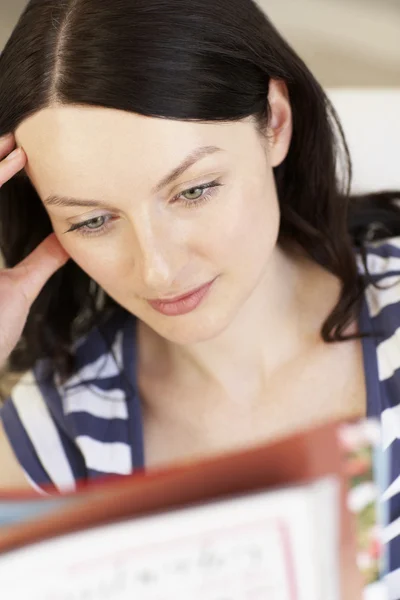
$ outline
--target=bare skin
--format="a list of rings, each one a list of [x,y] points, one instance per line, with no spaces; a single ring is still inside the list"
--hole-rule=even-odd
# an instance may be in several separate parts
[[[320,337],[320,325],[334,305],[340,288],[338,280],[315,265],[309,265],[309,271],[303,280],[305,288],[312,290],[319,303],[311,302],[308,309],[302,312],[302,325],[309,335],[302,338],[301,350],[264,377],[259,365],[242,373],[243,380],[234,388],[227,389],[222,382],[214,378],[201,376],[191,364],[184,373],[160,366],[156,370],[150,358],[157,347],[153,332],[141,323],[139,327],[139,390],[144,401],[145,449],[145,460],[148,468],[165,466],[176,461],[193,460],[205,456],[271,441],[294,432],[334,420],[361,418],[366,416],[366,392],[362,345],[360,339],[327,345]],[[348,334],[357,332],[357,324],[353,323],[347,330]]]

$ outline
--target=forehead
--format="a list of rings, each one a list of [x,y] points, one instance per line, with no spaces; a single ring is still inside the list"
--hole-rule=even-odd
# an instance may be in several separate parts
[[[96,183],[104,193],[115,191],[115,183],[132,185],[132,177],[140,185],[153,185],[155,180],[177,164],[197,146],[215,144],[234,154],[240,146],[238,138],[249,135],[245,122],[217,123],[199,123],[147,117],[133,113],[98,107],[61,106],[43,109],[21,123],[15,133],[17,144],[23,148],[28,158],[25,170],[40,193],[64,192],[77,196],[87,182]]]

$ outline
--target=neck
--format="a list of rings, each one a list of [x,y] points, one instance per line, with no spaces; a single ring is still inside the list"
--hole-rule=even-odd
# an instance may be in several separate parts
[[[218,336],[208,341],[182,346],[165,340],[141,322],[138,335],[144,364],[156,364],[159,373],[180,385],[196,389],[209,385],[217,386],[229,397],[249,397],[253,390],[260,389],[283,366],[292,360],[308,347],[320,342],[320,327],[336,301],[340,288],[339,281],[321,268],[302,256],[291,254],[277,247],[261,280],[229,326]]]

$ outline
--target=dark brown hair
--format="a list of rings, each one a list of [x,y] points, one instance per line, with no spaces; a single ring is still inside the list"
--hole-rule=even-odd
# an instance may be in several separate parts
[[[287,86],[293,114],[293,135],[287,158],[274,170],[281,211],[280,242],[293,239],[318,263],[337,276],[342,282],[342,292],[338,303],[321,328],[324,341],[342,340],[345,327],[356,317],[365,282],[357,270],[354,251],[372,231],[375,237],[400,234],[400,219],[395,199],[400,194],[390,191],[361,198],[350,197],[351,162],[340,122],[326,94],[302,60],[286,42],[253,0],[37,0],[31,0],[22,14],[0,57],[0,135],[15,130],[24,119],[53,104],[99,106],[137,113],[151,117],[205,122],[234,121],[253,116],[260,132],[265,131],[271,115],[268,97],[270,79],[283,80]],[[63,377],[73,370],[72,342],[92,327],[115,303],[107,295],[100,311],[96,306],[100,288],[71,260],[46,285],[32,308],[19,345],[11,356],[10,367],[20,372],[31,367],[40,358],[50,358]],[[36,191],[28,178],[18,174],[0,189],[0,247],[7,266],[12,267],[31,252],[52,230],[49,218]]]

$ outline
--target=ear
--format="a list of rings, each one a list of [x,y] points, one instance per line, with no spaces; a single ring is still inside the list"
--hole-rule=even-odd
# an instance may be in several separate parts
[[[269,89],[268,99],[271,110],[271,115],[268,130],[269,161],[271,166],[275,167],[281,164],[286,157],[289,150],[292,134],[292,113],[287,86],[284,81],[271,79]]]

